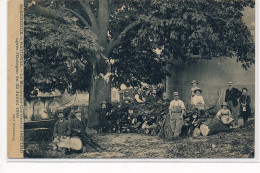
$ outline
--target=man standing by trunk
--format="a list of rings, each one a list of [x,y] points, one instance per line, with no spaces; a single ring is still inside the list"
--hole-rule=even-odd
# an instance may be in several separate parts
[[[170,121],[170,125],[172,130],[174,134],[173,136],[174,138],[178,138],[181,132],[182,127],[184,124],[183,116],[185,112],[185,106],[183,101],[179,99],[179,95],[178,92],[175,92],[173,93],[174,97],[174,101],[173,99],[170,103],[169,109]]]
[[[226,102],[227,102],[229,108],[234,118],[235,127],[236,126],[238,126],[238,119],[237,110],[236,108],[238,104],[238,100],[240,97],[242,93],[238,89],[233,87],[233,82],[228,82],[228,89],[226,90],[225,101]]]

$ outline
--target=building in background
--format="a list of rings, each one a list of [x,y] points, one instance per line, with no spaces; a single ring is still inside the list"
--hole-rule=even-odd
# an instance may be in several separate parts
[[[206,103],[209,105],[215,105],[219,106],[224,100],[225,95],[225,91],[227,88],[227,81],[234,81],[235,87],[241,90],[243,87],[247,87],[252,100],[251,106],[254,110],[255,98],[255,65],[252,65],[248,70],[244,70],[241,66],[241,62],[236,62],[236,58],[230,58],[224,57],[210,60],[205,60],[199,58],[195,60],[193,59],[188,61],[184,63],[180,62],[174,66],[168,65],[168,69],[173,76],[166,78],[166,91],[169,97],[172,99],[172,91],[178,91],[182,100],[186,103],[190,103],[190,90],[191,86],[190,82],[193,80],[197,80],[199,83],[199,87],[202,88],[203,92],[202,94]],[[255,9],[247,7],[244,12],[243,20],[246,24],[250,30],[255,39]]]

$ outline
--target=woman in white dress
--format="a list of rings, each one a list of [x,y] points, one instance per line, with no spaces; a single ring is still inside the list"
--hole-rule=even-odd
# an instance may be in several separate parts
[[[205,110],[205,103],[203,97],[201,96],[202,90],[200,88],[196,88],[194,91],[195,94],[192,98],[192,102],[194,106],[195,104],[195,107],[199,110]]]

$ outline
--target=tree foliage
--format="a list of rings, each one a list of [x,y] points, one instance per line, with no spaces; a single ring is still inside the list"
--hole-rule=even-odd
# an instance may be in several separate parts
[[[254,6],[254,0],[234,0],[230,1],[214,0],[148,0],[144,1],[130,0],[108,0],[106,4],[103,0],[77,1],[37,1],[27,0],[25,7],[25,92],[29,94],[36,87],[43,91],[50,91],[57,89],[63,91],[68,88],[73,92],[77,90],[89,90],[93,80],[93,72],[97,75],[111,72],[112,84],[118,88],[122,82],[128,86],[137,86],[144,82],[151,84],[157,84],[168,75],[164,65],[177,61],[186,61],[193,57],[194,50],[198,50],[201,58],[208,59],[223,57],[236,57],[242,64],[243,68],[248,68],[254,61],[254,42],[249,30],[242,20],[242,12],[245,6]]]

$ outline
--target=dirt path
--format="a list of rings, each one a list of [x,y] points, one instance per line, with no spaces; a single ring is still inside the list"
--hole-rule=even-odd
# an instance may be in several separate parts
[[[235,129],[230,132],[223,132],[213,135],[205,137],[204,136],[179,138],[179,140],[173,141],[168,141],[161,139],[156,136],[149,136],[142,134],[125,133],[121,134],[112,133],[108,134],[97,134],[93,136],[95,141],[99,142],[100,145],[107,149],[103,152],[96,152],[91,148],[87,148],[87,153],[72,153],[66,156],[59,155],[60,153],[56,154],[51,151],[45,151],[44,157],[58,157],[81,158],[244,158],[253,157],[254,141],[254,121],[250,121],[248,124],[238,129]],[[41,157],[38,150],[34,152],[39,154],[36,157]],[[37,146],[33,148],[38,148]],[[44,150],[44,148],[40,150]]]

